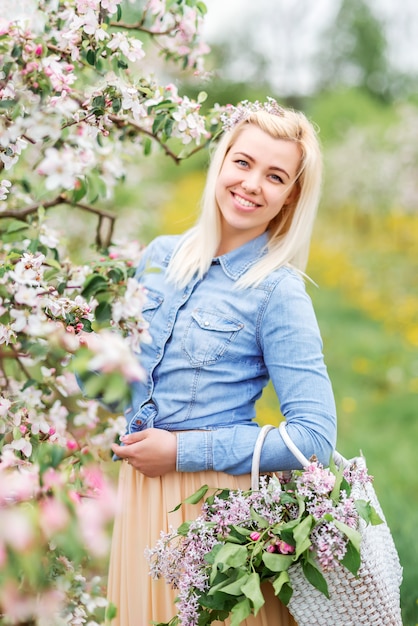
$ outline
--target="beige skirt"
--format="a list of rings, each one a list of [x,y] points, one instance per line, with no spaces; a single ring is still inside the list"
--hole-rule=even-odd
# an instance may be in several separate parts
[[[200,514],[200,505],[183,505],[178,511],[170,513],[179,503],[206,483],[211,487],[223,487],[248,489],[250,484],[250,475],[234,476],[213,471],[190,473],[179,473],[175,472],[156,478],[148,478],[123,461],[120,468],[119,481],[119,505],[113,532],[108,585],[108,599],[116,605],[118,613],[116,619],[112,622],[112,626],[149,626],[152,621],[167,622],[176,614],[174,601],[176,593],[163,579],[155,580],[150,577],[148,562],[144,555],[146,547],[153,547],[159,538],[161,530],[168,531],[169,526],[177,527],[184,521],[193,519]],[[266,602],[255,618],[254,615],[241,623],[246,626],[295,626],[296,623],[286,608],[274,594],[271,585],[265,585],[264,594]],[[228,620],[214,623],[218,626],[230,624]]]

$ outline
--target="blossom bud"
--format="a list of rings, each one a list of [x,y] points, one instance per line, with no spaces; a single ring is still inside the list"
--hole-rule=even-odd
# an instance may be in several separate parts
[[[37,56],[41,56],[42,54],[42,45],[40,44],[38,44],[35,49],[35,55]]]
[[[295,549],[294,546],[292,546],[281,540],[277,545],[278,549],[281,554],[290,554],[294,553]]]
[[[249,535],[249,536],[252,541],[258,541],[261,535],[259,532],[255,531]]]
[[[272,553],[276,551],[276,547],[274,545],[270,544],[271,545],[267,546],[266,551],[270,553]]]

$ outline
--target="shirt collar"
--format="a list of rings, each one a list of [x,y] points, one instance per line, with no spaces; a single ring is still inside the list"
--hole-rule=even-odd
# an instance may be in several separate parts
[[[255,263],[267,252],[268,234],[265,232],[262,234],[230,252],[216,258],[215,260],[219,262],[225,274],[230,278],[234,280],[238,279]]]

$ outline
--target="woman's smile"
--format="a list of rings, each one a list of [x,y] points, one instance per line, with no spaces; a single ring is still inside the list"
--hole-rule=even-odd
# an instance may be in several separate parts
[[[256,203],[253,201],[249,200],[235,192],[231,192],[232,195],[234,199],[238,204],[239,206],[245,210],[251,209],[255,209],[261,206],[261,205]]]

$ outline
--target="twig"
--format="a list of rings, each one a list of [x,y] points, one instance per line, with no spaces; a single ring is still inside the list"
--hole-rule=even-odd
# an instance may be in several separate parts
[[[142,22],[138,22],[134,24],[130,24],[125,22],[110,22],[109,26],[114,27],[122,28],[128,30],[135,30],[140,31],[153,36],[158,36],[169,35],[179,29],[177,24],[171,28],[164,31],[154,31],[150,29],[145,28],[142,24]]]
[[[66,204],[81,209],[81,210],[93,213],[99,216],[99,221],[96,233],[96,242],[99,247],[107,247],[110,243],[113,232],[116,219],[115,215],[105,210],[84,203],[71,201],[64,193],[58,195],[55,199],[42,203],[37,203],[21,209],[4,211],[0,213],[0,219],[5,218],[10,218],[23,219],[36,212],[41,206],[46,210],[61,204]],[[100,232],[104,218],[110,220],[110,227],[107,236],[103,239]]]

